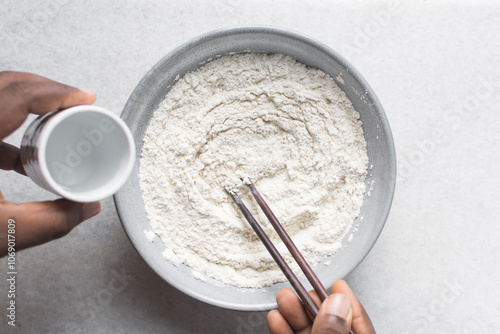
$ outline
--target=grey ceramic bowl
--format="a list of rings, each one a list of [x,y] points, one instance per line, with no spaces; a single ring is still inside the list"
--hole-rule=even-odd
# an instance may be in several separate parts
[[[130,97],[124,109],[122,116],[134,135],[137,152],[137,163],[129,181],[115,196],[115,203],[123,226],[134,247],[153,270],[167,282],[181,291],[201,301],[227,309],[254,311],[276,308],[275,295],[281,288],[289,287],[289,283],[281,283],[259,289],[237,288],[209,278],[206,282],[195,279],[189,267],[182,265],[177,267],[162,258],[161,254],[165,247],[157,235],[152,244],[145,238],[144,230],[151,230],[140,191],[138,173],[144,134],[152,115],[178,77],[196,69],[204,62],[219,55],[250,52],[271,54],[276,53],[287,55],[309,66],[318,68],[331,75],[345,92],[360,115],[366,140],[370,167],[366,181],[366,191],[360,215],[343,241],[343,248],[313,269],[328,289],[335,280],[345,277],[361,262],[373,246],[382,230],[389,212],[395,187],[396,165],[394,146],[390,128],[380,103],[370,87],[356,70],[341,56],[321,43],[299,34],[280,29],[267,27],[239,27],[211,32],[186,43],[161,59],[142,79]],[[311,288],[302,274],[301,281]],[[354,235],[349,243],[348,238],[353,231]],[[342,82],[337,80],[340,73]]]

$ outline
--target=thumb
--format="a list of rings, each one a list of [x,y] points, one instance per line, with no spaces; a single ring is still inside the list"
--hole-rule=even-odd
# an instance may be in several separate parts
[[[348,334],[351,327],[352,319],[352,314],[351,303],[348,297],[342,294],[334,293],[325,300],[321,306],[312,328],[312,334]]]
[[[76,226],[81,222],[95,215],[100,212],[100,206],[99,202],[87,203],[78,203],[63,199],[52,201],[25,203],[19,204],[3,201],[0,205],[0,215],[2,218],[1,224],[11,219],[15,222],[16,251],[22,249],[38,245],[66,235]],[[6,240],[2,237],[0,240],[0,256],[4,255],[6,251]]]

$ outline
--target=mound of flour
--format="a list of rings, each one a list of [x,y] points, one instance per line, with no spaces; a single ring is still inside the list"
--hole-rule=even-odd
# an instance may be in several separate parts
[[[223,188],[227,186],[236,190],[294,270],[300,270],[249,193],[241,178],[251,178],[309,263],[315,265],[340,248],[342,239],[359,213],[363,198],[368,160],[365,141],[358,114],[345,94],[335,83],[331,77],[320,70],[308,67],[284,55],[241,54],[216,59],[181,78],[172,88],[153,116],[145,136],[140,165],[140,185],[151,226],[167,247],[164,257],[175,264],[184,263],[194,270],[226,283],[242,287],[259,287],[286,280],[284,276]]]

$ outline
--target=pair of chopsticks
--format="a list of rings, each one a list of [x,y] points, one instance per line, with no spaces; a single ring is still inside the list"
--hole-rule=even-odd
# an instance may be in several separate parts
[[[305,307],[313,317],[313,319],[317,316],[319,309],[318,307],[274,245],[264,232],[262,228],[252,215],[235,191],[231,189],[226,189],[226,191],[231,197],[253,229],[265,246],[288,280],[300,298]],[[278,234],[292,255],[322,301],[328,297],[328,293],[320,281],[294,243],[290,237],[271,210],[250,179],[247,184],[248,188]]]

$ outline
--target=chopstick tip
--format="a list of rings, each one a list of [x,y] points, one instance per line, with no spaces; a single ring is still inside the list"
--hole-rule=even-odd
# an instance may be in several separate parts
[[[232,188],[226,187],[223,188],[226,192],[227,193],[231,195],[236,193],[235,192]]]
[[[243,177],[245,178],[240,178],[240,179],[244,184],[248,186],[249,185],[253,184],[253,183],[249,177]]]

